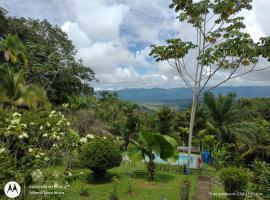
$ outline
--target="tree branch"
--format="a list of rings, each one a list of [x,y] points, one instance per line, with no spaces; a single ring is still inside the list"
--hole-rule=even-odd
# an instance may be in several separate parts
[[[240,58],[238,66],[232,70],[232,71],[228,77],[224,80],[222,81],[218,84],[209,88],[201,94],[204,94],[209,91],[221,85],[227,81],[231,79],[234,79],[245,75],[252,72],[261,71],[265,70],[270,68],[270,66],[259,69],[255,69],[255,68],[257,64],[256,62],[251,69],[243,73],[233,76],[239,67],[241,62],[241,60]],[[203,91],[202,89],[201,92]]]
[[[179,61],[179,65],[176,60],[175,58],[174,61],[176,63],[172,64],[168,59],[167,61],[170,66],[176,69],[179,75],[184,82],[186,86],[192,90],[192,87],[190,83],[187,79],[182,72],[181,68],[181,64]]]

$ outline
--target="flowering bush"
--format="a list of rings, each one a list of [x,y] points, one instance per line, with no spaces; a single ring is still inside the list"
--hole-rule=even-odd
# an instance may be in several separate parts
[[[23,114],[16,112],[11,113],[3,111],[0,116],[0,159],[5,161],[0,163],[0,183],[6,183],[5,179],[10,179],[12,178],[18,182],[25,183],[26,174],[31,174],[32,178],[31,180],[34,181],[41,179],[42,175],[42,169],[49,166],[54,163],[55,159],[65,151],[70,152],[74,150],[77,146],[76,137],[78,141],[80,136],[76,136],[76,132],[70,130],[69,126],[70,124],[61,113],[53,110],[52,112],[44,111],[27,112]]]
[[[121,163],[122,157],[120,147],[118,143],[114,141],[111,137],[106,137],[96,136],[89,134],[85,137],[80,139],[80,141],[82,144],[79,155],[82,165],[92,170],[96,179],[97,180],[98,180],[102,179],[106,172],[106,170],[119,166]]]

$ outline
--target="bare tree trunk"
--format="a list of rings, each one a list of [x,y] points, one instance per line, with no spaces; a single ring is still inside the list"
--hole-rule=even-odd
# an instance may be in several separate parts
[[[189,132],[188,149],[188,157],[187,168],[190,169],[190,161],[192,145],[192,138],[194,126],[195,117],[197,104],[198,99],[197,92],[197,88],[196,88],[193,94],[192,106],[191,111],[190,121],[189,128]]]
[[[194,126],[194,124],[196,112],[198,101],[200,90],[202,78],[203,68],[204,67],[198,60],[197,65],[195,79],[194,87],[193,92],[192,106],[190,120],[189,134],[188,149],[188,158],[187,167],[190,171],[190,163],[192,144],[192,138]],[[205,44],[206,42],[204,34],[206,31],[206,16],[207,14],[205,12],[203,30],[198,30],[199,36],[199,44],[198,48],[199,56],[205,52]]]

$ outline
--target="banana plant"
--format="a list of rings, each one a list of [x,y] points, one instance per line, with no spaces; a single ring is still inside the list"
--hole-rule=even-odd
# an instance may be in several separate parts
[[[156,156],[160,156],[160,158],[164,160],[168,160],[170,158],[174,157],[175,154],[177,149],[177,143],[175,139],[171,137],[166,135],[162,135],[157,133],[153,133],[148,131],[145,131],[141,132],[138,139],[136,140],[132,140],[131,138],[128,148],[128,154],[130,159],[134,161],[142,161],[142,160],[147,158],[148,179],[149,181],[153,181],[154,180],[155,170],[155,164],[154,159],[155,161]]]

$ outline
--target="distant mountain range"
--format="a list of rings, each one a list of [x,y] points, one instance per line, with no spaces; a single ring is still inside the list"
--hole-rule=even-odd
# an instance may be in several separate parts
[[[122,89],[118,91],[119,98],[123,100],[127,100],[142,104],[148,106],[155,106],[160,107],[160,105],[169,105],[177,107],[186,107],[190,106],[192,96],[192,92],[187,88],[173,88],[169,89],[157,88],[146,89],[142,88],[135,88],[133,89]],[[270,86],[241,86],[237,87],[227,86],[217,87],[211,91],[215,94],[227,94],[230,92],[236,93],[238,98],[242,98],[243,97],[247,98],[260,97],[270,97]]]

